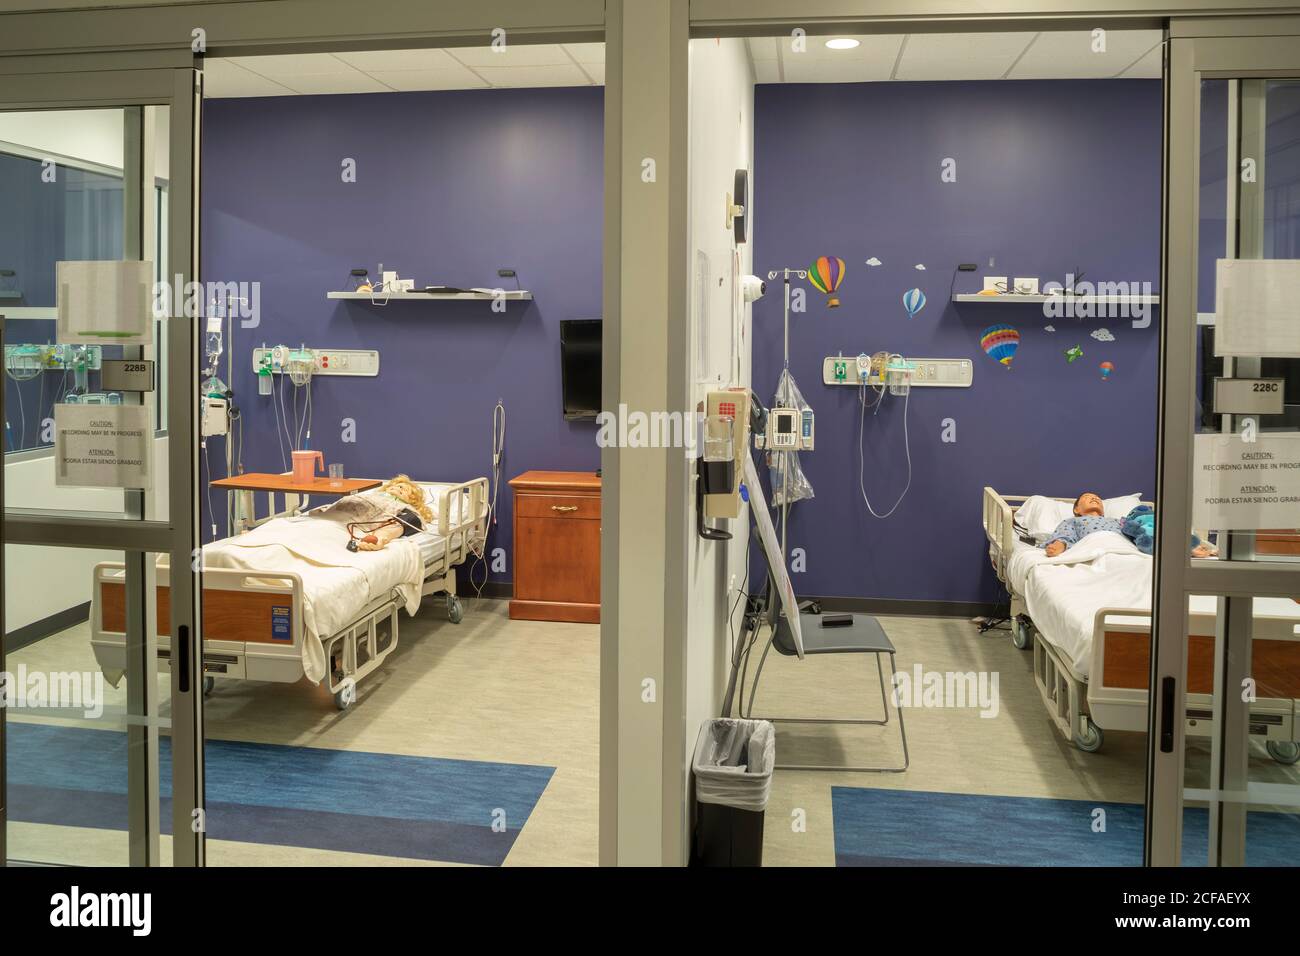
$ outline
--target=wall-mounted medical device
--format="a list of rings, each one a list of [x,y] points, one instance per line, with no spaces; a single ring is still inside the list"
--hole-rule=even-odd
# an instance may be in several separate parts
[[[729,540],[732,536],[729,531],[711,527],[707,524],[704,512],[704,502],[707,495],[730,495],[736,481],[735,435],[737,423],[733,415],[717,414],[704,416],[703,444],[697,464],[697,483],[696,496],[697,518],[697,534],[707,540]]]
[[[66,396],[63,401],[67,404],[94,405],[122,405],[122,394],[115,392],[95,392],[83,394],[72,393]]]
[[[273,375],[287,373],[301,378],[303,361],[312,362],[310,376],[377,376],[379,372],[379,352],[375,350],[325,349],[291,348],[283,346],[253,348],[252,359],[253,371],[259,376],[259,393],[266,394],[270,391],[262,392],[262,381]]]
[[[814,451],[814,415],[811,409],[775,407],[768,410],[765,432],[756,443],[759,448],[771,451]]]
[[[200,409],[200,433],[204,437],[228,434],[230,425],[230,405],[229,398],[209,396],[203,396]]]
[[[956,358],[905,358],[882,353],[869,356],[829,356],[823,359],[823,384],[858,386],[865,384],[873,386],[900,386],[899,376],[902,371],[899,360],[907,366],[907,384],[911,387],[970,387],[973,379],[973,363],[970,359]],[[893,366],[891,382],[891,361]]]
[[[746,388],[712,390],[707,393],[705,403],[706,429],[708,421],[720,419],[731,419],[731,441],[735,463],[730,487],[724,491],[713,491],[715,484],[710,481],[710,489],[704,492],[704,518],[737,518],[740,513],[740,486],[744,457],[748,452],[751,405],[750,393]],[[709,452],[708,434],[706,430],[702,453]]]
[[[12,377],[21,380],[33,377],[41,371],[53,370],[58,371],[83,369],[93,371],[100,370],[102,362],[102,348],[96,345],[24,344],[4,345],[5,367]]]

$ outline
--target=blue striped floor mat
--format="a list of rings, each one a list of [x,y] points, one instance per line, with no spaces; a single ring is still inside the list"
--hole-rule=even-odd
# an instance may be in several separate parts
[[[205,746],[207,833],[211,839],[312,848],[443,862],[501,865],[555,771],[553,767],[421,757],[208,739]],[[119,732],[12,721],[7,726],[9,820],[23,822],[127,830],[127,734]],[[170,738],[160,741],[162,829],[171,832],[171,777]]]
[[[1142,865],[1145,808],[1141,805],[1085,800],[970,795],[919,791],[832,787],[832,806],[837,866],[1138,866]],[[1294,866],[1300,858],[1300,815],[1258,811],[1249,813],[1247,824],[1247,864],[1253,866]],[[1183,857],[1185,865],[1206,865],[1208,843],[1208,811],[1198,808],[1184,809]],[[1095,808],[1105,809],[1106,832],[1092,832]]]

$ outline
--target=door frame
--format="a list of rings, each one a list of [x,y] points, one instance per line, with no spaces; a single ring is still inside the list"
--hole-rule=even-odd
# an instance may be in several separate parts
[[[194,559],[198,542],[197,349],[196,318],[176,317],[167,319],[167,517],[145,519],[141,492],[126,492],[126,518],[101,518],[5,511],[0,542],[16,544],[125,551],[129,706],[128,789],[131,863],[139,865],[158,865],[159,816],[157,742],[159,729],[155,685],[145,677],[156,672],[154,555],[168,554],[171,568],[171,645],[190,665],[171,668],[172,809],[173,863],[179,866],[203,865],[204,833],[192,824],[204,809],[200,590]],[[143,107],[170,108],[168,253],[169,271],[186,283],[197,278],[198,133],[201,80],[193,55],[172,52],[125,56],[0,58],[0,111],[124,108],[126,141],[124,153],[125,259],[142,257],[146,224],[138,220],[150,206],[139,193],[144,147]],[[0,778],[0,865],[7,859],[7,774]],[[0,710],[0,762],[5,762],[3,727],[5,716]]]
[[[1147,787],[1146,856],[1151,865],[1180,865],[1184,768],[1188,601],[1192,594],[1221,595],[1218,649],[1230,640],[1249,640],[1250,600],[1255,597],[1293,597],[1300,567],[1289,563],[1233,560],[1191,559],[1185,544],[1192,530],[1193,423],[1195,406],[1197,329],[1196,325],[1199,212],[1201,82],[1207,79],[1300,78],[1300,17],[1268,17],[1172,19],[1167,33],[1165,83],[1166,111],[1160,398],[1158,433],[1157,527],[1152,631],[1153,641]],[[1240,744],[1227,736],[1235,715],[1224,710],[1225,692],[1232,684],[1217,673],[1214,715],[1216,750]],[[1218,840],[1210,833],[1211,861],[1217,861]],[[1236,187],[1236,170],[1228,181]],[[1221,755],[1231,764],[1231,753]]]
[[[800,26],[811,35],[850,31],[1033,29],[1072,20],[1080,26],[1154,25],[1171,16],[1244,16],[1265,25],[1270,11],[1294,11],[1295,0],[1186,0],[1180,3],[1124,0],[998,0],[974,14],[963,0],[689,0],[686,17],[678,0],[655,26],[653,54],[644,49],[624,14],[634,0],[487,0],[471,6],[457,0],[371,0],[367,22],[358,24],[353,0],[281,0],[273,5],[221,0],[201,5],[165,1],[143,7],[0,14],[0,75],[35,50],[103,68],[119,55],[136,59],[187,46],[192,28],[206,27],[211,55],[307,52],[324,49],[392,49],[481,43],[486,29],[504,26],[518,42],[606,42],[604,299],[604,406],[615,409],[629,388],[677,392],[670,366],[682,364],[684,353],[631,355],[632,341],[622,342],[620,310],[633,288],[670,288],[690,245],[686,222],[671,212],[666,236],[647,236],[633,227],[633,205],[643,199],[640,157],[657,155],[660,183],[673,183],[685,175],[680,148],[690,131],[684,38],[781,34]],[[642,520],[662,500],[667,522],[685,529],[692,513],[673,465],[658,468],[647,498],[635,499],[646,487],[622,489],[624,449],[603,450],[603,497],[600,753],[601,862],[686,862],[686,811],[676,783],[688,774],[684,701],[679,685],[685,681],[685,599],[676,562],[681,536]],[[635,668],[672,684],[673,698],[652,706],[640,702],[640,686],[628,683]],[[686,295],[674,296],[661,340],[672,350],[685,341]],[[645,580],[642,531],[665,553],[664,588]],[[665,210],[680,207],[679,186],[674,184],[656,199]],[[646,648],[644,620],[668,623]],[[629,119],[653,113],[654,125],[645,129]],[[650,762],[665,779],[648,789]],[[132,528],[132,542],[148,529]]]

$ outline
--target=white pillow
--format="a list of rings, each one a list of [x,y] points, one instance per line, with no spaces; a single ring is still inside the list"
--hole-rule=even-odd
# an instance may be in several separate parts
[[[1028,498],[1016,512],[1015,523],[1031,535],[1035,537],[1052,533],[1062,521],[1072,516],[1072,503],[1061,501],[1048,497],[1035,495]]]
[[[1016,511],[1016,524],[1035,537],[1052,533],[1061,522],[1073,516],[1073,501],[1063,501],[1043,496],[1032,496]],[[1104,516],[1112,518],[1122,518],[1141,502],[1141,493],[1103,500]]]
[[[1104,516],[1111,518],[1123,518],[1141,503],[1141,492],[1129,495],[1103,500]]]

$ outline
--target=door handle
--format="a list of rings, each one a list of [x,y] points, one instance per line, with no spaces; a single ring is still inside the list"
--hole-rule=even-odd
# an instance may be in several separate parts
[[[552,505],[551,510],[559,512],[572,512],[578,510],[578,506],[566,506]]]
[[[180,693],[190,693],[190,638],[188,625],[180,625],[178,629],[177,652],[176,665],[179,669],[179,681],[178,685]]]
[[[1161,709],[1160,748],[1162,753],[1172,753],[1174,745],[1175,682],[1172,676],[1162,677],[1161,688]]]

